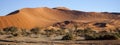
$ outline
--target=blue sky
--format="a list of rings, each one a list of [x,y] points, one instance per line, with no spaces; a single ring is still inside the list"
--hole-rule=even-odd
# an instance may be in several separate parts
[[[51,8],[56,7],[60,7],[58,6],[62,7],[66,7],[74,10],[87,11],[92,12],[90,11],[99,12],[107,12],[105,11],[110,12],[120,12],[120,0],[0,0],[0,16],[3,16],[11,12],[19,9],[28,7],[32,8],[39,7],[49,7]]]

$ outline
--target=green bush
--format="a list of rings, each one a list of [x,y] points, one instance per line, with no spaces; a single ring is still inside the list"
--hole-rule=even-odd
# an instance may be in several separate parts
[[[63,30],[57,30],[55,33],[59,35],[64,35],[66,32]]]
[[[39,34],[40,29],[38,28],[34,28],[30,30],[31,32],[31,33],[35,34]]]
[[[90,34],[93,33],[97,33],[90,28],[86,28],[85,30],[84,28],[84,33]]]
[[[69,34],[71,33],[67,34],[64,36],[63,36],[62,40],[74,40],[76,38],[72,35],[74,34]]]
[[[12,36],[16,37],[20,34],[17,33],[13,33],[15,34],[12,34]]]
[[[25,29],[21,29],[21,35],[24,36],[30,36],[32,34],[29,32]]]
[[[84,34],[84,30],[76,30],[74,31],[76,35],[80,35]]]
[[[52,29],[49,30],[47,29],[43,31],[47,32],[46,33],[47,37],[49,37],[54,34],[56,33],[56,31]]]

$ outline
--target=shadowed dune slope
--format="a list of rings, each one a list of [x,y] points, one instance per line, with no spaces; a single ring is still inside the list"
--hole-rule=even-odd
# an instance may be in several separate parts
[[[57,7],[59,8],[52,8],[42,7],[40,8],[24,8],[11,13],[5,16],[0,16],[0,28],[3,28],[13,26],[21,28],[25,28],[29,29],[35,27],[45,27],[55,24],[55,23],[64,21],[68,20],[72,21],[70,20],[75,21],[81,21],[85,22],[90,21],[96,21],[111,20],[118,20],[117,24],[119,22],[120,18],[120,16],[118,15],[108,13],[104,13],[90,12],[86,12],[80,11],[72,10],[65,8],[61,7],[63,8]]]

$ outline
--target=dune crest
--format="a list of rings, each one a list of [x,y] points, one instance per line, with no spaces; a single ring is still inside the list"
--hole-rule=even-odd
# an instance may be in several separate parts
[[[54,7],[56,8],[52,8],[55,9],[66,10],[71,10],[69,8],[63,7]]]

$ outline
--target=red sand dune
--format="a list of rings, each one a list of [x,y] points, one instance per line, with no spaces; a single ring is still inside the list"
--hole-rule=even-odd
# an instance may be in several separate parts
[[[44,27],[52,25],[58,22],[62,22],[67,20],[70,21],[85,22],[93,22],[106,21],[110,22],[110,20],[112,24],[119,26],[120,17],[117,13],[117,15],[113,13],[104,13],[90,12],[85,12],[81,11],[71,10],[67,8],[62,7],[52,8],[42,7],[40,8],[24,8],[11,13],[5,16],[0,16],[0,28],[3,28],[13,26],[21,28],[28,28],[26,29],[37,27]]]

